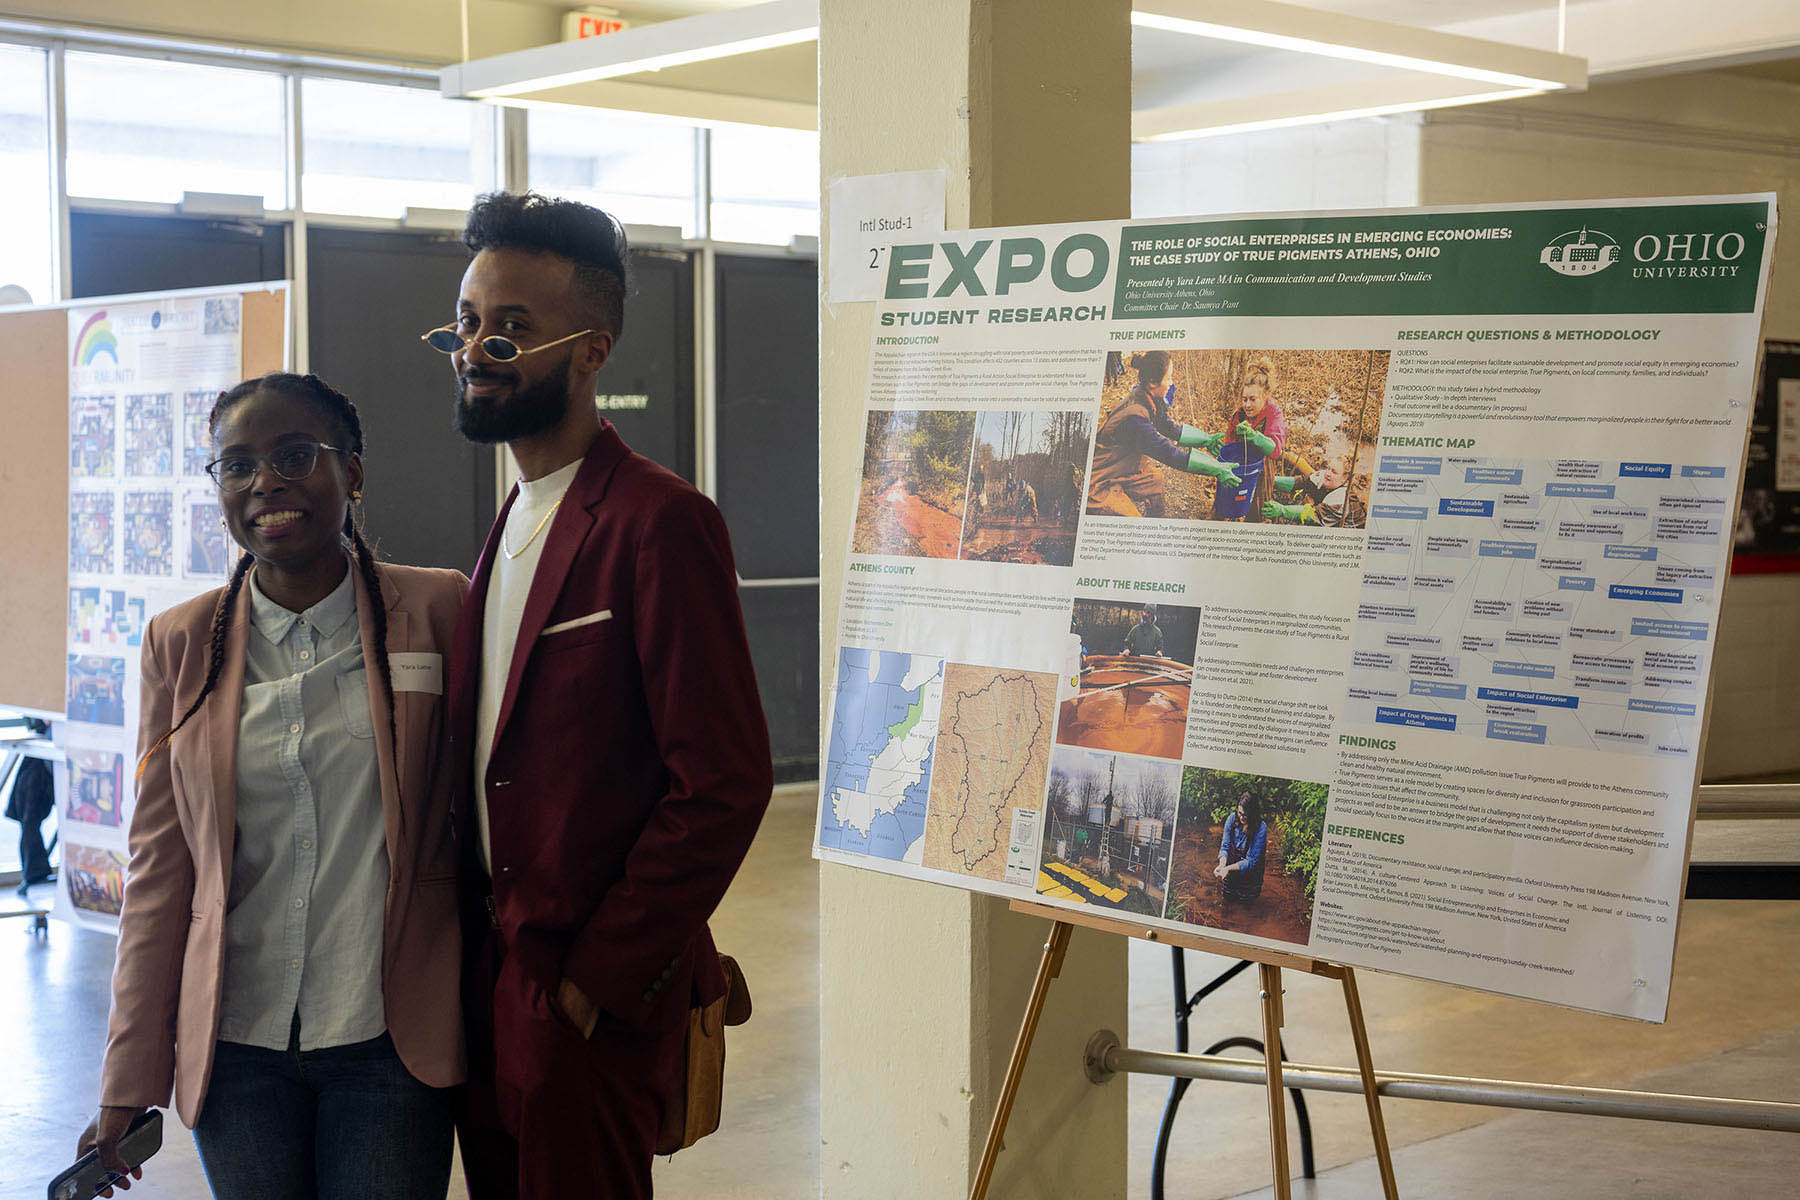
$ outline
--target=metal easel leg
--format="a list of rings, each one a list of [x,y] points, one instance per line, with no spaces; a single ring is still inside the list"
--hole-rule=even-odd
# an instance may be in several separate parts
[[[1283,1024],[1281,976],[1279,967],[1259,963],[1260,993],[1264,1032],[1264,1055],[1268,1109],[1272,1181],[1275,1200],[1291,1200],[1284,1097],[1282,1093],[1282,1069],[1280,1053],[1280,1031]]]
[[[1073,929],[1070,923],[1057,921],[1052,924],[1012,1053],[977,1172],[968,1200],[984,1200],[993,1175],[1007,1122],[1018,1091],[1026,1061],[1045,1002],[1050,984],[1060,973]]]
[[[1363,1012],[1353,970],[1345,966],[1341,979],[1378,1166],[1386,1200],[1398,1200],[1398,1192],[1365,1025]]]
[[[1240,960],[1222,972],[1190,996],[1186,994],[1185,950],[1172,946],[1172,973],[1174,984],[1174,1014],[1177,1053],[1186,1053],[1190,1044],[1190,1021],[1193,1010],[1211,994],[1255,964],[1248,960]],[[1151,1183],[1151,1200],[1165,1200],[1167,1159],[1177,1110],[1192,1080],[1177,1076],[1172,1078],[1153,1152]],[[1309,1179],[1316,1178],[1314,1147],[1308,1109],[1303,1091],[1298,1088],[1289,1088],[1302,1159],[1302,1177]],[[1236,1036],[1216,1041],[1203,1052],[1209,1057],[1226,1049],[1243,1048],[1262,1054],[1265,1048],[1264,1042],[1256,1038]],[[1283,1062],[1288,1060],[1283,1046],[1278,1051]]]

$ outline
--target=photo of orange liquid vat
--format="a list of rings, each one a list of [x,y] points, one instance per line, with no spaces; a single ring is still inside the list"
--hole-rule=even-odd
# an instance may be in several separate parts
[[[1059,744],[1173,760],[1182,758],[1189,710],[1194,658],[1201,617],[1200,607],[1079,597],[1073,601],[1059,705],[1056,739]]]
[[[1063,744],[1174,759],[1181,758],[1190,702],[1192,664],[1156,656],[1123,654],[1119,655],[1089,655],[1081,675],[1079,692],[1060,703],[1057,738]]]

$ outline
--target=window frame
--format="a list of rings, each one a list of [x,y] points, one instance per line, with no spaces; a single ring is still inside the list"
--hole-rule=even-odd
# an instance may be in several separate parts
[[[307,207],[303,188],[305,115],[301,86],[306,79],[332,79],[438,91],[437,72],[428,69],[301,53],[234,47],[171,38],[9,21],[0,32],[0,44],[37,48],[46,53],[48,146],[53,194],[51,303],[70,300],[69,219],[71,212],[226,217],[285,228],[290,276],[290,335],[294,369],[304,371],[308,364],[307,227],[452,232],[460,227],[459,214],[426,211],[399,218],[316,212]],[[284,80],[285,207],[251,215],[187,210],[182,204],[74,196],[67,187],[67,84],[65,55],[68,50],[271,73]],[[634,245],[692,255],[695,292],[695,387],[694,458],[697,487],[710,496],[716,491],[718,446],[716,412],[717,275],[719,255],[789,257],[818,262],[818,237],[797,234],[788,244],[722,241],[713,237],[715,151],[711,124],[694,122],[691,186],[695,207],[695,235],[689,237],[667,227],[626,226]],[[519,191],[531,186],[526,110],[503,106],[494,126],[493,172],[502,187]],[[813,578],[743,580],[747,587],[817,583]],[[504,456],[497,456],[502,491],[511,484]]]

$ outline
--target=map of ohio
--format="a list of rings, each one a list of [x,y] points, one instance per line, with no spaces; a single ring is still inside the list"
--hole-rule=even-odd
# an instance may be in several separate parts
[[[1012,670],[1001,670],[951,663],[946,670],[942,721],[925,841],[924,866],[999,882],[1005,878],[1014,809],[1037,811],[1041,806],[1047,775],[1056,691],[1055,676]]]
[[[934,745],[937,738],[945,668],[943,660],[898,653],[845,648],[840,651],[836,698],[823,781],[826,803],[821,805],[819,847],[914,863],[921,862]]]

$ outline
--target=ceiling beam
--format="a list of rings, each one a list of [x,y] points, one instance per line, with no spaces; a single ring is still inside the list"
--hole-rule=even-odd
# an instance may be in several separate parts
[[[1700,5],[1692,0],[1592,0],[1567,6],[1567,44],[1589,54],[1589,75],[1623,78],[1697,70],[1800,55],[1800,5],[1791,0],[1732,0]],[[1553,43],[1555,34],[1554,6],[1534,13],[1512,14],[1449,25],[1449,31],[1476,37],[1526,43]]]

